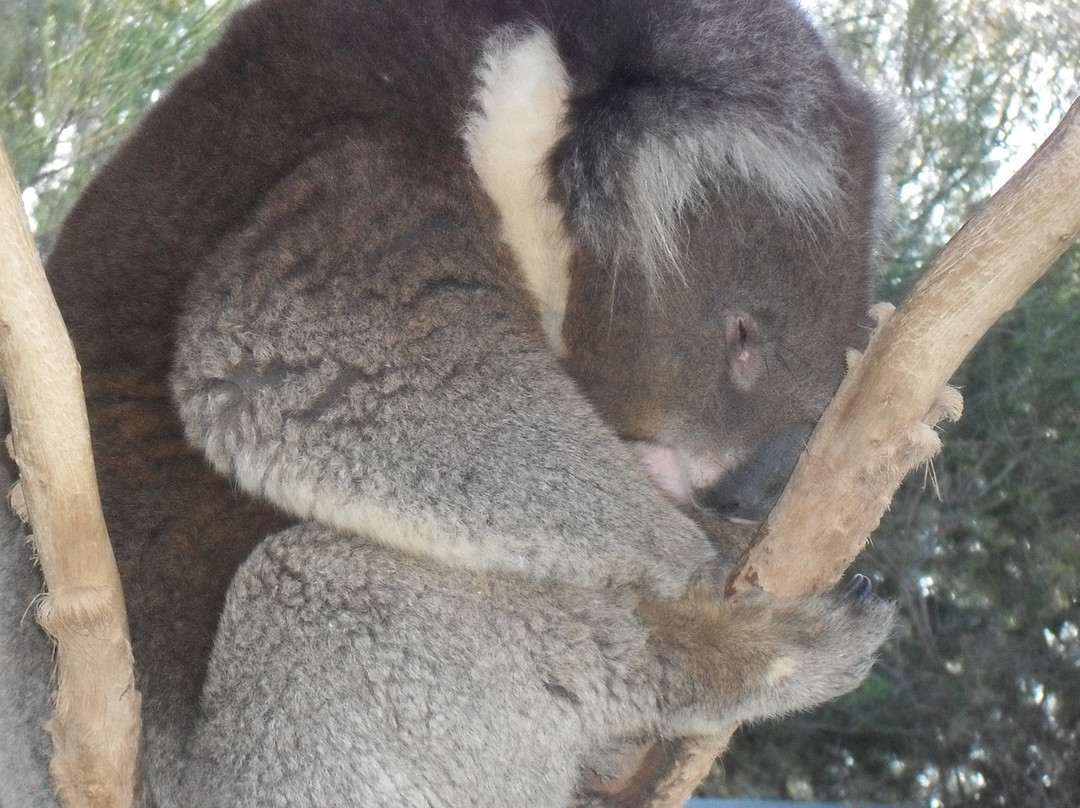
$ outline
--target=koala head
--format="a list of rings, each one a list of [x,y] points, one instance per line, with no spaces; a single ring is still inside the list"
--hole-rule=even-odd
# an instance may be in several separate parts
[[[808,435],[844,376],[845,349],[865,343],[876,243],[883,119],[874,98],[847,76],[798,10],[783,6],[688,4],[653,25],[671,50],[607,49],[567,24],[552,43],[535,34],[507,36],[490,49],[467,142],[478,173],[503,213],[507,233],[540,233],[515,245],[538,298],[547,336],[601,414],[632,444],[660,489],[694,514],[758,522],[780,494]],[[532,272],[528,269],[532,246],[565,226],[569,247]],[[497,120],[549,122],[516,139],[522,148],[496,150]],[[551,186],[516,207],[505,202],[543,174]],[[566,285],[537,283],[550,266],[565,266]],[[645,35],[632,26],[615,40],[634,43]],[[552,201],[559,212],[546,223],[539,220]],[[518,102],[511,115],[496,101],[504,97]],[[490,182],[494,166],[513,181]],[[526,211],[513,225],[508,209]]]
[[[568,369],[609,422],[634,446],[657,486],[695,515],[760,522],[778,497],[814,425],[844,376],[846,348],[865,344],[879,237],[880,161],[889,119],[873,95],[850,77],[797,8],[751,3],[718,7],[690,2],[684,15],[669,14],[662,28],[687,44],[659,59],[634,47],[595,64],[568,99],[565,134],[552,153],[552,175],[575,244],[562,338]]]
[[[846,347],[862,347],[868,334],[866,314],[871,292],[869,221],[859,222],[852,209],[841,226],[783,216],[767,199],[747,189],[733,197],[710,205],[689,217],[683,243],[679,245],[680,269],[652,287],[641,273],[602,271],[585,251],[578,254],[571,266],[571,290],[563,334],[568,367],[601,412],[634,447],[655,483],[676,502],[727,518],[760,521],[778,497],[814,425],[843,378]]]

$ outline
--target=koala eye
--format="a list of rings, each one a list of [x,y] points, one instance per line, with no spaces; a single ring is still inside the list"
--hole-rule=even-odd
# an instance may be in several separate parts
[[[749,338],[749,333],[744,321],[740,317],[738,324],[739,338],[741,343],[745,346]]]
[[[725,331],[726,335],[727,354],[732,382],[739,390],[748,391],[760,375],[763,364],[763,337],[761,329],[756,319],[744,310],[728,315]]]

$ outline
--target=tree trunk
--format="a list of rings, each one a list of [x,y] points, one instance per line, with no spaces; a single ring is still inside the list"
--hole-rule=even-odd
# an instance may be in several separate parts
[[[886,304],[874,308],[879,324],[864,355],[850,351],[848,375],[822,417],[781,498],[729,580],[729,598],[756,587],[781,596],[793,596],[832,587],[878,525],[905,473],[936,455],[941,443],[933,428],[942,418],[957,419],[963,409],[960,394],[945,384],[983,335],[1080,235],[1080,99],[1034,156],[948,243],[898,310]],[[665,755],[669,763],[642,786],[636,805],[652,808],[681,807],[729,741],[731,732],[719,739],[684,739]]]
[[[20,469],[20,489],[32,524],[34,545],[44,574],[46,591],[38,610],[38,621],[56,642],[57,686],[55,711],[47,726],[54,743],[52,770],[59,798],[67,808],[128,808],[134,804],[141,698],[134,684],[132,654],[119,575],[108,539],[97,488],[79,369],[70,340],[50,291],[26,221],[10,163],[0,143],[0,368],[10,407],[14,457]]]

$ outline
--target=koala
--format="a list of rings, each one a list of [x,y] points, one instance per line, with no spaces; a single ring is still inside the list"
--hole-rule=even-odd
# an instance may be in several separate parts
[[[844,592],[781,601],[762,594],[726,602],[721,586],[753,523],[769,509],[844,371],[844,349],[864,342],[881,191],[882,111],[790,0],[257,0],[237,12],[218,45],[156,105],[75,204],[46,265],[81,362],[104,510],[124,584],[144,715],[140,806],[601,806],[617,788],[621,750],[662,738],[719,733],[725,726],[810,708],[857,686],[890,629],[893,611],[858,582]],[[0,753],[0,806],[54,805],[46,769],[49,644],[26,613],[41,585],[18,527],[5,514],[0,562],[0,736],[17,740]]]

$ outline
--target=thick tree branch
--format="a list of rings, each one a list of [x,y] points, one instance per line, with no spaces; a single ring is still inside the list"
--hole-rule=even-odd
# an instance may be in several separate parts
[[[55,712],[47,727],[55,743],[52,770],[59,796],[67,808],[127,808],[134,804],[141,698],[134,684],[132,655],[119,575],[108,539],[97,488],[79,369],[70,340],[50,291],[25,218],[10,163],[0,143],[0,365],[11,411],[14,456],[20,469],[20,483],[34,533],[34,542],[47,590],[38,612],[39,623],[57,642],[57,688]]]
[[[778,594],[796,594],[832,586],[879,522],[904,474],[936,453],[940,444],[931,427],[943,417],[959,416],[959,394],[941,392],[948,380],[992,324],[1005,314],[1080,234],[1080,100],[1026,165],[958,232],[928,268],[904,304],[878,327],[864,358],[854,354],[847,378],[820,422],[782,498],[730,584],[735,593],[755,585]]]
[[[961,395],[945,384],[990,326],[1003,316],[1080,234],[1080,100],[1076,101],[1053,134],[1015,176],[955,235],[928,268],[904,304],[890,316],[891,307],[877,307],[880,323],[864,356],[851,352],[848,375],[818,425],[784,493],[728,583],[729,597],[757,587],[784,597],[832,587],[880,521],[905,473],[936,455],[941,443],[933,428],[942,418],[959,418]],[[723,738],[682,741],[668,757],[673,763],[643,786],[635,803],[652,808],[675,808],[687,800],[713,760],[726,746],[731,733]]]

